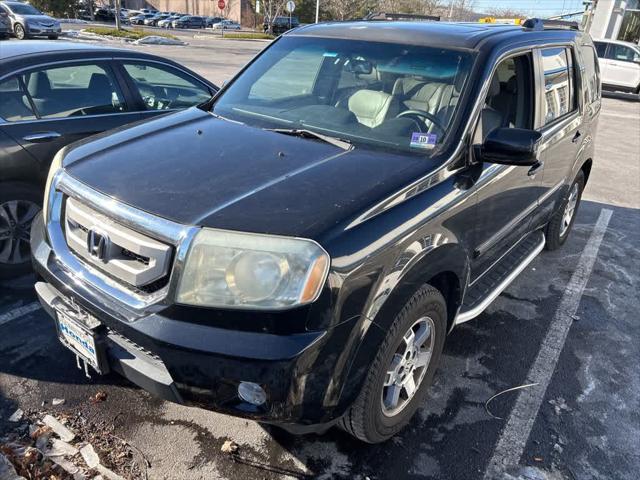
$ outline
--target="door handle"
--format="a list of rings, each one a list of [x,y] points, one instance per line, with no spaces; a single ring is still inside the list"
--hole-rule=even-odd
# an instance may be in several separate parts
[[[581,135],[580,131],[576,131],[576,132],[572,139],[572,143],[577,143]]]
[[[540,161],[538,161],[528,170],[527,175],[530,177],[535,177],[535,176],[542,168],[544,164],[544,162]]]
[[[50,132],[41,132],[33,134],[28,135],[22,138],[23,140],[28,142],[37,143],[47,142],[61,137],[61,134],[57,132],[52,131]]]

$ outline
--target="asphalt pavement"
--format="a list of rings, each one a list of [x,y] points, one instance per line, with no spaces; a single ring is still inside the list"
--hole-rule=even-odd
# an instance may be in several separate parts
[[[303,478],[346,479],[462,479],[635,480],[640,477],[640,325],[638,321],[640,281],[640,104],[626,99],[605,99],[596,141],[597,155],[571,237],[557,252],[543,252],[481,316],[455,329],[448,338],[440,367],[426,403],[408,428],[385,445],[363,445],[335,428],[324,435],[295,436],[252,422],[160,401],[116,376],[87,378],[76,367],[74,356],[58,343],[51,319],[38,307],[30,276],[0,284],[0,435],[11,426],[6,419],[18,408],[81,415],[96,424],[112,424],[115,433],[143,453],[148,462],[149,479],[258,479]],[[265,45],[258,42],[192,39],[193,44],[185,47],[136,47],[172,58],[221,83]],[[219,451],[226,439],[238,443],[239,452],[232,457]],[[108,394],[105,402],[95,403],[88,400],[100,390]],[[52,398],[65,398],[65,404],[53,407]]]

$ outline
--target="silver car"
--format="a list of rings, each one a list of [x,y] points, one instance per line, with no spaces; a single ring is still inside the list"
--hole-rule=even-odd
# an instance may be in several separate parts
[[[8,17],[8,14],[1,10],[0,11],[0,39],[5,39],[9,37],[11,30],[11,24]]]
[[[61,32],[60,22],[49,16],[44,14],[31,5],[15,1],[0,2],[0,15],[5,13],[10,22],[10,28],[15,37],[22,40],[30,37],[41,36],[45,36],[51,39],[57,39]]]

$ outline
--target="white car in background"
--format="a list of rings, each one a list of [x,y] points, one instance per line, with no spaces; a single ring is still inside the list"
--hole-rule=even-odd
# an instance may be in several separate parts
[[[241,30],[241,25],[237,23],[230,20],[223,20],[219,23],[215,23],[212,25],[212,29],[217,30]]]
[[[163,28],[172,28],[172,22],[177,19],[181,18],[184,15],[178,14],[174,14],[162,20],[158,21],[157,26]]]
[[[629,42],[615,40],[601,39],[596,39],[594,42],[599,60],[603,88],[611,90],[617,90],[635,93],[640,95],[640,46]]]

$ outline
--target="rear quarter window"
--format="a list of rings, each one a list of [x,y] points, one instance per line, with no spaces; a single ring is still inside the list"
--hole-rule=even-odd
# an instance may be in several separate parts
[[[601,96],[600,75],[597,53],[594,47],[590,45],[583,45],[580,50],[582,61],[581,69],[583,84],[583,94],[585,103],[592,103],[598,100]]]

